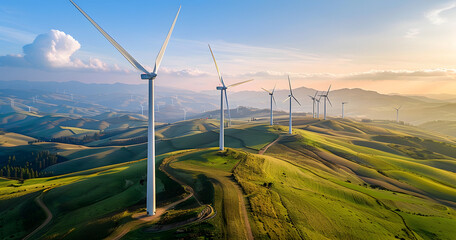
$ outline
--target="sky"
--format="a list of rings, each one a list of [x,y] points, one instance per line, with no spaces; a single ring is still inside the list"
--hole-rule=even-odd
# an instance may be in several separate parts
[[[351,88],[361,88],[386,93],[415,94],[456,94],[456,1],[401,0],[375,0],[273,1],[267,0],[237,1],[158,1],[138,0],[132,1],[74,0],[83,9],[122,46],[146,68],[152,70],[157,55],[179,7],[183,6],[155,81],[158,86],[174,87],[196,91],[213,90],[219,84],[216,70],[207,45],[211,45],[226,84],[251,79],[255,81],[231,89],[235,91],[277,87],[283,89],[287,87],[287,75],[291,78],[293,87],[303,86],[323,90],[332,84],[332,89]],[[144,84],[139,72],[133,68],[113,46],[66,0],[2,0],[0,4],[0,80],[61,81],[79,81],[89,83],[116,83]]]

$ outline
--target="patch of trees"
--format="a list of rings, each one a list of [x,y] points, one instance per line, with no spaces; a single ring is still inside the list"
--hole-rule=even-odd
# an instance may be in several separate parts
[[[70,144],[81,145],[95,141],[102,139],[100,138],[105,134],[101,133],[96,133],[92,135],[85,135],[85,136],[81,138],[65,136],[65,137],[52,138],[48,141],[52,142],[56,142]]]
[[[148,140],[147,136],[142,136],[140,137],[132,138],[124,140],[119,140],[107,143],[108,144],[104,144],[104,146],[116,146],[127,145],[131,145],[135,144],[144,143],[148,141]]]
[[[12,179],[16,179],[20,180],[40,177],[45,175],[40,171],[48,167],[67,160],[67,159],[63,157],[48,151],[41,151],[39,152],[19,152],[14,155],[0,157],[0,176]]]

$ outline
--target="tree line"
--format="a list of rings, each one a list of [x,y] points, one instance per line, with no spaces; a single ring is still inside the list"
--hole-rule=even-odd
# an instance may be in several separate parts
[[[43,169],[61,162],[66,161],[66,158],[50,152],[48,151],[41,151],[37,152],[19,152],[14,155],[10,155],[6,157],[0,157],[0,176],[12,179],[27,179],[40,177],[46,175],[42,171]]]

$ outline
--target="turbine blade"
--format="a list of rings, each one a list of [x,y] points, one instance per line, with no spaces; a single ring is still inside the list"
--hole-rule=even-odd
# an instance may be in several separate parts
[[[292,95],[293,99],[301,106],[300,102]]]
[[[157,73],[159,67],[166,49],[168,43],[176,22],[181,9],[181,6],[180,6],[174,20],[172,25],[162,46],[158,55],[157,56],[153,73]]]
[[[130,62],[135,68],[145,73],[150,74],[147,70],[132,57],[125,49],[121,46],[107,33],[88,15],[74,2],[71,0],[69,1],[86,17],[109,42]]]
[[[272,94],[272,98],[274,102],[275,106],[277,106],[277,104],[274,96]]]
[[[246,83],[254,80],[255,79],[251,79],[249,80],[248,80],[236,83],[230,85],[226,88],[232,87]]]
[[[272,89],[272,94],[273,94],[276,88],[276,84],[275,83],[273,90]]]
[[[273,94],[271,92],[263,88],[260,89],[262,89],[270,94]]]
[[[331,85],[330,85],[326,94],[327,95],[328,95],[331,87]]]
[[[283,102],[287,102],[285,101],[289,100],[290,96],[286,98]]]
[[[225,94],[225,97],[227,109],[229,118],[229,122],[231,122],[231,118],[229,105],[227,95],[226,89],[224,90]]]
[[[332,106],[332,104],[329,98],[330,97],[326,97],[326,98],[331,106]]]
[[[219,77],[219,81],[221,82],[224,87],[225,87],[225,85],[221,76],[221,73],[220,72],[217,64],[213,53],[209,44],[208,45],[208,46],[210,50],[212,57],[216,67],[217,72]]]
[[[318,93],[318,91],[316,91],[314,98],[316,98],[316,97]]]
[[[288,74],[289,89],[290,89],[291,96],[292,95],[292,91],[291,82]]]

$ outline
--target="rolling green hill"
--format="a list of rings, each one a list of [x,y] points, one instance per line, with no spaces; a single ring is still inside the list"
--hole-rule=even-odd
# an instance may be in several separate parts
[[[269,126],[259,122],[238,122],[226,130],[226,151],[218,151],[218,126],[215,120],[191,120],[157,126],[157,182],[159,208],[178,200],[184,201],[162,215],[161,220],[147,221],[138,220],[137,215],[144,210],[146,165],[146,142],[140,139],[146,135],[144,126],[118,128],[106,137],[82,144],[69,144],[50,142],[27,143],[34,138],[7,132],[0,136],[0,142],[5,142],[0,149],[12,153],[19,150],[49,150],[69,160],[44,169],[54,176],[21,181],[0,178],[0,213],[3,217],[0,223],[0,238],[21,238],[36,228],[45,217],[33,199],[42,199],[53,215],[53,220],[38,232],[39,239],[87,239],[116,238],[118,233],[126,234],[124,239],[173,239],[177,238],[226,239],[362,239],[451,239],[456,233],[456,144],[452,138],[415,127],[386,121],[360,122],[344,119],[318,120],[298,116],[294,121],[293,135],[288,135],[286,120],[277,119],[281,125]],[[198,219],[207,205],[215,209],[212,217]],[[138,121],[113,115],[109,124]],[[84,132],[88,129],[81,126],[66,126],[67,130]],[[36,221],[27,220],[26,211],[36,216]],[[130,144],[134,139],[143,142]],[[160,227],[164,227],[164,231],[155,231]]]

